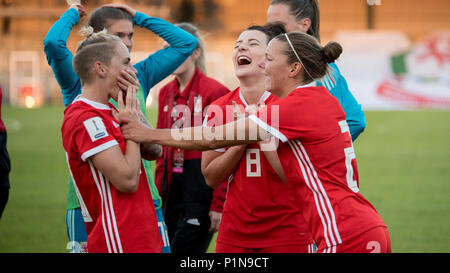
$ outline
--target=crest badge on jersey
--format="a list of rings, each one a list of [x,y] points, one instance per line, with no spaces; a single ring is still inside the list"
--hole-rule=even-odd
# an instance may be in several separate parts
[[[93,142],[94,142],[100,139],[108,136],[108,134],[105,126],[101,118],[99,117],[95,117],[84,121],[83,123],[92,141]]]

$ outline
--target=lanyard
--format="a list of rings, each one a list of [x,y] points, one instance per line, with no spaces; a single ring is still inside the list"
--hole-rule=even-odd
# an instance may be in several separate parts
[[[187,100],[186,104],[183,109],[183,114],[180,122],[178,119],[177,98],[177,93],[173,93],[173,100],[172,109],[168,112],[169,120],[172,120],[172,128],[183,128],[185,124],[185,120],[187,115],[186,111],[190,109],[191,92],[196,81],[197,77],[197,72],[191,82],[188,90],[184,90],[184,92],[187,92]],[[177,147],[172,154],[172,173],[180,174],[184,173],[184,151]]]
[[[190,85],[187,95],[187,100],[186,104],[183,109],[183,113],[180,123],[182,124],[177,124],[178,116],[177,101],[176,103],[177,97],[175,93],[173,97],[173,102],[171,112],[170,110],[168,114],[169,116],[169,120],[172,120],[172,127],[175,128],[183,128],[185,123],[186,115],[187,117],[186,110],[190,108],[191,91],[196,81],[197,75],[197,73],[196,73]]]

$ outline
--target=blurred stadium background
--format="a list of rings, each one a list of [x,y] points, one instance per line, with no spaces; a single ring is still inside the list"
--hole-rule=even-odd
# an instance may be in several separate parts
[[[450,252],[450,87],[450,0],[320,0],[322,45],[334,39],[343,45],[344,51],[338,64],[354,95],[366,112],[367,128],[355,143],[360,178],[361,192],[374,204],[389,227],[393,252]],[[66,0],[0,0],[0,85],[3,91],[2,117],[8,132],[8,148],[12,163],[10,199],[0,222],[0,252],[68,252],[65,222],[65,207],[67,172],[61,141],[60,130],[64,109],[59,88],[43,53],[43,40],[50,27],[67,8]],[[91,11],[102,4],[114,2],[125,2],[137,10],[175,22],[192,21],[202,30],[206,45],[208,74],[233,89],[238,85],[233,70],[231,55],[234,43],[241,30],[252,24],[264,24],[269,0],[139,0],[117,1],[87,0],[81,2]],[[136,29],[132,60],[140,60],[161,47],[161,40],[144,29]],[[155,125],[158,90],[167,79],[152,89],[146,105]],[[74,29],[68,41],[69,50],[74,51],[80,38],[77,32],[88,21],[84,18]],[[213,241],[209,251],[214,249]]]

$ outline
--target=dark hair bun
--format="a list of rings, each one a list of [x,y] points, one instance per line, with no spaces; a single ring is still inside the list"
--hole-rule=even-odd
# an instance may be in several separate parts
[[[342,47],[339,43],[335,42],[330,42],[324,46],[322,50],[323,55],[325,60],[327,63],[331,63],[338,59],[341,54],[343,51]]]

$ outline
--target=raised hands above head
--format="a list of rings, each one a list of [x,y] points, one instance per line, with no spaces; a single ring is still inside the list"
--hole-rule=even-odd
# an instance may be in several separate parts
[[[116,8],[121,9],[129,13],[133,18],[136,13],[136,10],[127,5],[123,4],[117,4],[111,3],[113,4],[107,4],[103,5],[103,7]]]

